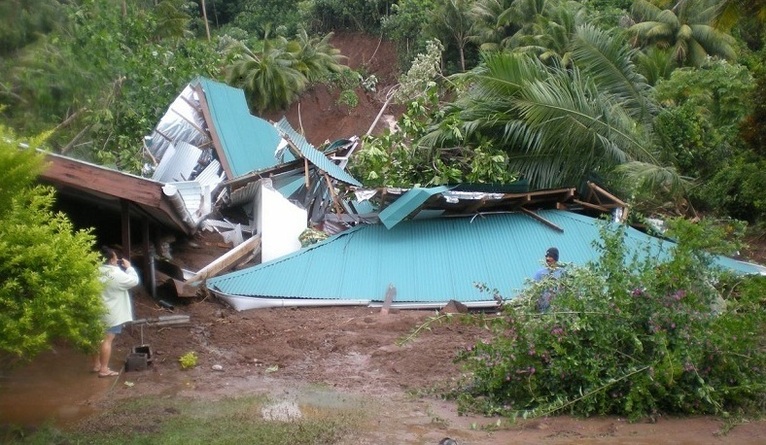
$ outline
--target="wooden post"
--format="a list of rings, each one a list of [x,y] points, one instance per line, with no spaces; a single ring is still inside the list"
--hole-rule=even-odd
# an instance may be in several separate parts
[[[122,252],[124,257],[130,259],[131,257],[131,241],[130,234],[131,230],[130,223],[130,201],[125,199],[120,199],[121,209]]]
[[[153,300],[157,299],[156,275],[155,270],[155,260],[154,256],[155,252],[154,244],[151,235],[150,225],[147,217],[142,218],[143,250],[145,252],[144,259],[144,269],[145,273],[144,280],[144,288],[148,285],[148,289]]]

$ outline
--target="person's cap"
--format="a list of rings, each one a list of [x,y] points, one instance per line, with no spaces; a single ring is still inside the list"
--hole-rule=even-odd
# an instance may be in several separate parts
[[[557,262],[559,258],[559,252],[557,248],[556,247],[552,247],[548,249],[547,250],[545,256],[553,258]]]

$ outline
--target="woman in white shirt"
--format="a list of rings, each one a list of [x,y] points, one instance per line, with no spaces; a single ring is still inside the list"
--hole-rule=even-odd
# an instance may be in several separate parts
[[[117,253],[109,247],[102,247],[101,252],[104,258],[104,263],[99,268],[101,275],[100,280],[104,285],[102,297],[106,310],[103,320],[108,328],[98,354],[94,358],[94,364],[93,371],[98,373],[98,377],[109,377],[118,376],[119,372],[111,370],[109,366],[113,341],[117,334],[121,333],[124,324],[133,320],[132,306],[128,290],[139,284],[139,277],[128,259],[118,257]]]

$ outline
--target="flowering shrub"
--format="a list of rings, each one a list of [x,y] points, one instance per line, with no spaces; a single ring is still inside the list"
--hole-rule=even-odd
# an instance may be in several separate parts
[[[766,389],[764,337],[766,292],[766,278],[728,276],[712,267],[709,257],[687,246],[696,244],[683,238],[663,262],[658,254],[627,258],[622,230],[607,230],[603,231],[600,260],[583,268],[567,267],[567,272],[558,281],[550,309],[544,313],[536,311],[535,304],[540,292],[551,287],[551,282],[532,283],[494,321],[495,337],[493,341],[479,344],[458,356],[469,372],[470,381],[457,395],[460,410],[512,416],[540,416],[560,411],[582,416],[608,414],[627,416],[632,419],[663,413],[685,413],[726,414],[732,412],[764,409]],[[686,228],[680,234],[694,233]]]

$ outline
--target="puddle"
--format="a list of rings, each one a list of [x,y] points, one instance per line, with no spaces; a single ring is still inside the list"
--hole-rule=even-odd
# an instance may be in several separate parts
[[[116,380],[112,378],[98,378],[96,374],[90,372],[92,361],[87,355],[64,348],[57,349],[43,353],[32,362],[0,375],[0,426],[14,425],[28,427],[41,425],[48,422],[61,426],[72,424],[96,412],[92,402],[106,395]]]

